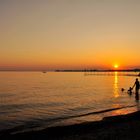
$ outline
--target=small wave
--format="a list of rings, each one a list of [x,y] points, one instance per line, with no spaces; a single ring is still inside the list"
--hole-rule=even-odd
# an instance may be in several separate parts
[[[137,105],[134,105],[130,106],[120,107],[108,109],[99,111],[93,112],[88,113],[79,115],[77,116],[80,117],[90,115],[99,114],[108,112],[112,111],[126,108],[135,107]]]
[[[35,108],[42,108],[51,107],[62,106],[65,104],[63,103],[58,103],[51,102],[47,103],[43,104],[45,103],[32,103],[26,104],[28,103],[24,104],[26,103],[22,104],[8,104],[0,105],[0,109],[2,110],[6,110],[8,114],[8,112],[7,110],[12,110],[10,109],[14,110],[17,109],[21,110],[30,108],[34,109]]]
[[[94,115],[108,112],[116,110],[128,108],[134,107],[137,105],[130,105],[132,106],[128,106],[113,108],[107,109],[94,112],[84,113],[86,114],[75,115],[63,117],[54,118],[49,120],[50,121],[56,121],[65,119],[69,119],[73,118],[82,117],[90,115]]]
[[[3,98],[15,96],[17,94],[11,93],[0,93],[0,98]]]

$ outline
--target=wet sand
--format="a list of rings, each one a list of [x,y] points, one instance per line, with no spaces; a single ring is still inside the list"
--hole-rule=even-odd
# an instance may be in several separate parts
[[[31,139],[35,140],[39,139],[56,140],[125,140],[139,140],[140,138],[140,111],[137,112],[125,115],[116,116],[110,117],[105,117],[102,121],[90,122],[79,124],[72,125],[66,126],[61,126],[49,128],[43,130],[37,131],[28,132],[17,134],[11,134],[11,130],[7,131],[0,132],[0,138],[3,139],[12,139],[10,138],[19,139]]]

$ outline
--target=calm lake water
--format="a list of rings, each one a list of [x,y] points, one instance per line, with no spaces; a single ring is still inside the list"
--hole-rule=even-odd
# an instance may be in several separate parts
[[[100,120],[105,117],[114,115],[125,114],[139,110],[139,103],[135,101],[134,95],[130,96],[127,93],[128,88],[133,85],[136,77],[134,76],[130,76],[120,75],[119,73],[115,72],[108,76],[107,74],[87,75],[81,72],[50,72],[46,73],[38,72],[0,72],[0,131],[8,129],[11,129],[11,132],[15,133],[23,131],[36,130],[59,125],[65,125],[79,123],[83,122]],[[121,91],[121,88],[125,88],[124,92]],[[136,74],[135,72],[130,74]]]

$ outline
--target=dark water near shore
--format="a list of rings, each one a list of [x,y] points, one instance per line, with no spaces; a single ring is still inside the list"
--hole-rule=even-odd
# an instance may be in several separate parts
[[[79,123],[88,121],[92,121],[101,120],[103,117],[115,115],[125,114],[139,110],[139,103],[136,103],[134,95],[130,96],[127,93],[127,89],[132,86],[134,82],[136,77],[132,76],[127,76],[123,75],[119,76],[119,73],[115,72],[110,76],[104,75],[90,75],[86,76],[81,72],[76,73],[76,72],[69,73],[59,72],[50,72],[46,73],[38,72],[0,72],[0,131],[8,129],[12,129],[14,133],[21,131],[24,131],[41,129],[53,126]],[[121,90],[122,87],[126,89],[123,93]]]

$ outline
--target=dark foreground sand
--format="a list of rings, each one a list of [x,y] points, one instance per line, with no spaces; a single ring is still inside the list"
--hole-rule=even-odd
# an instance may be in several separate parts
[[[0,139],[12,139],[10,138],[19,139],[36,139],[57,140],[140,140],[140,112],[136,112],[127,115],[123,115],[111,117],[107,117],[100,121],[85,123],[74,125],[59,127],[61,126],[57,127],[50,128],[43,130],[35,132],[29,132],[13,135],[11,135],[8,131],[0,133]]]

